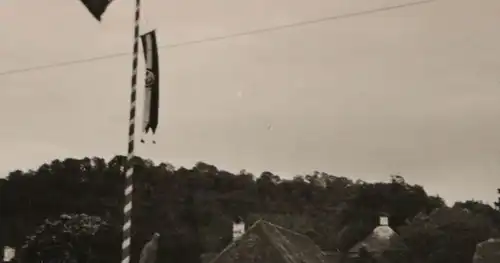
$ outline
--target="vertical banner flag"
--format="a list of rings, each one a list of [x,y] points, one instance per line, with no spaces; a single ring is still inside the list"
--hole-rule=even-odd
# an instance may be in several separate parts
[[[109,5],[113,0],[81,0],[81,1],[87,8],[94,17],[99,21],[101,21],[101,17],[104,13]]]
[[[143,117],[143,131],[145,136],[150,129],[154,136],[158,125],[159,105],[159,65],[158,50],[155,29],[145,34],[141,35],[142,42],[145,61],[145,66],[146,70],[145,75],[144,110]],[[144,143],[144,138],[140,141]],[[155,143],[154,139],[152,143]]]

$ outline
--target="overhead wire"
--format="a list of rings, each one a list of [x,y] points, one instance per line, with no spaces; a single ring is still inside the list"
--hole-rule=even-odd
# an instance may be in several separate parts
[[[317,24],[348,18],[361,16],[398,9],[407,8],[414,6],[426,4],[437,1],[439,0],[425,0],[414,2],[390,6],[357,12],[331,16],[308,20],[282,25],[275,26],[252,30],[225,35],[205,38],[172,44],[160,45],[158,49],[170,49],[194,45],[211,42],[213,42],[245,36],[261,34],[271,32]],[[88,63],[101,60],[106,60],[129,55],[129,52],[118,52],[104,55],[68,61],[43,65],[37,66],[14,69],[0,72],[0,77],[9,75],[18,74],[54,68],[65,67],[78,64]]]

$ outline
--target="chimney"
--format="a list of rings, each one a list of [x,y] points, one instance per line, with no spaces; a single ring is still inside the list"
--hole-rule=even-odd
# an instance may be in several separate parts
[[[389,224],[389,220],[388,216],[384,215],[380,215],[382,216],[379,216],[379,226],[388,226]]]
[[[3,262],[10,262],[15,256],[16,250],[13,248],[7,246],[3,248]]]
[[[242,219],[238,217],[237,219],[233,221],[233,241],[237,239],[243,235],[245,231],[245,224]]]

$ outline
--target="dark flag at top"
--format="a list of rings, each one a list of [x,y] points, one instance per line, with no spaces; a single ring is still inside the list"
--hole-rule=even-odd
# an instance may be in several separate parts
[[[143,118],[143,131],[145,135],[151,129],[153,136],[156,131],[158,125],[159,105],[159,65],[158,50],[155,29],[145,34],[141,35],[143,49],[145,60],[145,66],[146,70],[145,77],[144,109]],[[155,143],[154,139],[152,143]]]
[[[81,0],[81,1],[87,8],[94,17],[99,21],[101,21],[101,17],[106,10],[108,6],[113,0]]]

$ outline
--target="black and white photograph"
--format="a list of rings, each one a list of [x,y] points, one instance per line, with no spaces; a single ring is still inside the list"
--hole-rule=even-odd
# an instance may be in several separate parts
[[[500,0],[61,0],[0,0],[0,229],[0,263],[500,263]]]

